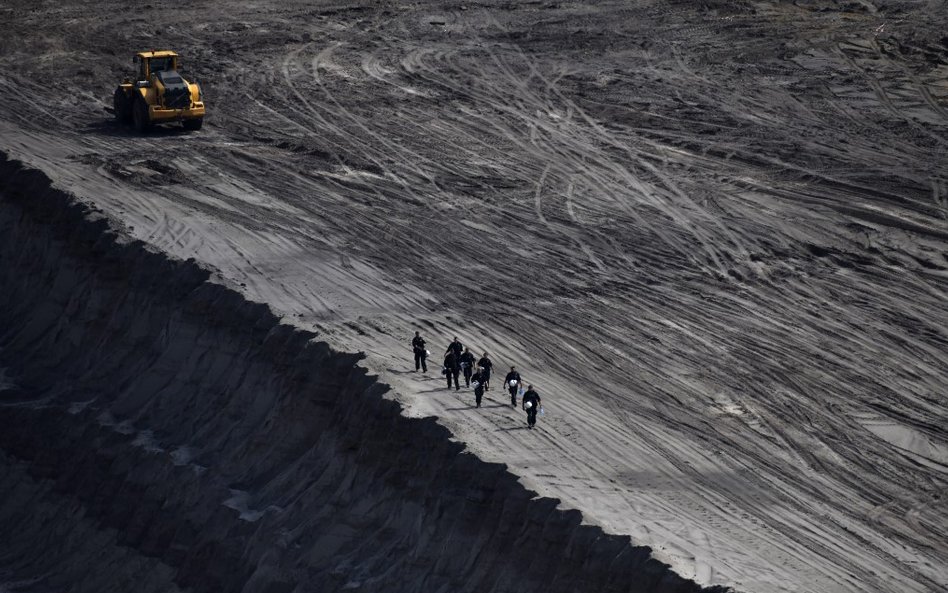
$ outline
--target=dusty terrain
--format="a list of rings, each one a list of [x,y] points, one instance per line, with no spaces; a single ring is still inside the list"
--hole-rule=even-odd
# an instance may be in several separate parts
[[[483,461],[505,463],[527,488],[582,513],[584,521],[646,547],[688,580],[758,592],[934,592],[948,588],[948,409],[948,13],[943,2],[565,2],[431,3],[216,2],[212,3],[8,2],[0,6],[0,149],[90,205],[123,236],[213,271],[211,278],[343,352],[363,352],[362,362],[410,417],[431,416]],[[172,453],[193,447],[212,460],[230,456],[215,480],[204,506],[283,525],[294,516],[317,532],[320,521],[276,494],[304,488],[306,470],[333,463],[325,458],[289,471],[288,456],[231,451],[224,420],[202,411],[190,432],[172,430],[181,412],[154,412],[188,356],[158,364],[154,386],[136,396],[125,382],[108,394],[106,377],[131,377],[118,349],[91,348],[116,363],[89,383],[53,379],[86,377],[62,345],[104,344],[97,303],[53,346],[29,320],[51,315],[44,307],[5,314],[0,336],[3,395],[3,484],[7,527],[51,481],[82,508],[81,531],[103,538],[127,522],[90,503],[86,482],[69,478],[70,454],[90,468],[99,454],[127,465],[142,462],[93,433],[111,426],[162,461],[188,463]],[[199,134],[168,127],[143,139],[114,124],[105,109],[135,50],[177,48],[189,74],[203,84],[211,115]],[[515,364],[545,399],[539,431],[530,433],[496,390],[478,411],[469,392],[445,391],[437,373],[413,374],[407,343],[420,328],[436,356],[454,334],[504,367]],[[370,552],[335,555],[337,586],[395,591],[406,575],[430,575],[402,590],[505,590],[512,582],[455,580],[475,570],[457,557],[425,573],[425,563],[387,573]],[[98,574],[121,564],[129,584],[154,574],[182,589],[222,586],[183,560],[175,539],[126,536],[100,559]],[[398,540],[414,523],[405,519],[381,527],[385,502],[354,509],[325,537],[350,540],[371,523],[381,543],[397,540],[427,558],[438,550],[441,522],[419,518],[426,536]],[[84,572],[41,588],[51,570],[9,550],[0,553],[0,574],[26,590],[96,590]],[[50,504],[48,529],[28,538],[38,555],[55,542],[56,525],[80,524],[66,506]],[[37,303],[63,286],[9,288],[25,274],[6,272],[4,303]],[[290,538],[275,528],[242,553],[268,566]],[[247,361],[225,355],[181,384],[214,393],[198,376],[239,374]],[[223,573],[241,550],[212,548],[201,561]],[[495,549],[502,532],[452,543],[450,550]],[[396,482],[444,485],[417,461]],[[141,373],[156,362],[133,348],[147,343],[146,331],[126,354]],[[240,423],[255,385],[242,387],[229,421]],[[539,588],[549,565],[539,563],[515,585]],[[327,426],[333,422],[303,406],[283,413]],[[303,578],[295,574],[254,590],[289,591]],[[585,590],[567,562],[558,590]],[[142,330],[125,299],[114,323]],[[184,479],[156,472],[137,476],[138,485]],[[30,260],[8,240],[2,264]],[[59,549],[61,560],[86,567],[85,552]],[[430,427],[418,437],[447,446],[447,434]],[[451,511],[447,504],[411,511],[420,518]],[[563,554],[556,537],[545,542],[543,557]],[[217,337],[210,342],[230,353],[241,342]],[[524,492],[508,485],[493,492],[520,500]],[[157,266],[144,272],[158,288],[164,279]],[[179,491],[173,507],[197,513]],[[48,445],[61,430],[73,446]],[[31,259],[51,258],[45,239]],[[300,565],[325,567],[314,551]],[[227,382],[215,392],[227,409]],[[596,575],[635,573],[598,567]],[[34,422],[45,431],[13,431]]]

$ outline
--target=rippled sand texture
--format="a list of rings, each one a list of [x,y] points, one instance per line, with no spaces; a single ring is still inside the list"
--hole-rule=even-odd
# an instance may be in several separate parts
[[[948,459],[946,271],[948,264],[948,14],[939,2],[672,2],[393,4],[288,2],[271,5],[224,2],[184,8],[156,3],[130,10],[115,2],[0,6],[0,148],[97,208],[125,234],[177,259],[193,258],[213,271],[213,278],[343,352],[365,353],[360,364],[386,384],[408,417],[432,416],[483,461],[506,463],[526,487],[581,512],[585,521],[649,547],[686,579],[758,592],[934,592],[948,587]],[[203,83],[211,115],[199,134],[168,127],[142,139],[109,120],[110,89],[130,68],[131,52],[160,45],[182,52],[187,74]],[[420,328],[437,356],[453,335],[493,357],[499,369],[515,364],[544,397],[545,414],[533,433],[495,390],[478,411],[469,392],[444,391],[440,377],[413,375],[407,341]],[[239,484],[226,507],[254,515],[254,488]],[[141,431],[148,424],[127,410],[113,419]],[[18,370],[0,351],[0,362],[16,382]],[[157,431],[142,446],[166,447]]]

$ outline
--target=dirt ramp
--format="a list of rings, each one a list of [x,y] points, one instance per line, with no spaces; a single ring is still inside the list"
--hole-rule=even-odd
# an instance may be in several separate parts
[[[650,550],[582,524],[579,512],[556,510],[556,500],[537,498],[501,466],[487,464],[467,453],[432,419],[407,419],[383,394],[387,388],[357,366],[360,356],[335,352],[305,332],[282,324],[265,306],[249,302],[192,262],[175,261],[117,233],[108,219],[52,187],[45,176],[4,158],[0,163],[4,183],[0,214],[0,363],[15,386],[0,391],[0,531],[13,535],[0,541],[0,585],[15,591],[236,591],[271,593],[313,591],[433,592],[437,591],[688,592],[701,590],[650,557]]]

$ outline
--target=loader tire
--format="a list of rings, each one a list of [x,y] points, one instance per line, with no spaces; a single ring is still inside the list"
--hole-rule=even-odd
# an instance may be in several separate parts
[[[125,91],[120,87],[115,90],[113,97],[114,118],[121,124],[126,124],[131,122],[132,118],[131,106],[130,101]]]
[[[186,119],[181,122],[185,130],[191,131],[195,131],[200,130],[203,124],[203,117],[199,117],[201,118]]]
[[[133,103],[132,110],[132,115],[135,128],[137,132],[144,134],[151,130],[152,126],[152,123],[149,117],[148,106],[143,99],[138,99]]]

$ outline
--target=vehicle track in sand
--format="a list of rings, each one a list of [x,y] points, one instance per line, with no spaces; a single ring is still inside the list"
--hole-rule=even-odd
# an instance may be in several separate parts
[[[194,257],[220,268],[222,276],[346,350],[362,351],[412,415],[434,414],[482,458],[509,463],[527,483],[583,512],[586,519],[652,546],[688,577],[760,591],[933,591],[948,585],[944,488],[945,386],[948,382],[945,176],[948,95],[937,86],[938,64],[896,48],[935,36],[920,7],[889,6],[889,34],[875,35],[880,15],[817,1],[805,5],[656,3],[543,6],[343,10],[337,6],[291,2],[259,13],[236,6],[226,15],[195,8],[161,42],[177,45],[204,84],[213,113],[200,135],[161,131],[146,139],[78,114],[68,100],[76,71],[91,61],[86,79],[104,99],[75,98],[87,111],[100,110],[131,51],[154,42],[143,22],[127,15],[85,14],[76,6],[46,7],[44,26],[22,8],[10,18],[15,31],[40,27],[49,43],[9,33],[23,48],[2,59],[3,148],[50,171],[57,180],[134,227],[132,235],[181,257]],[[435,381],[387,370],[407,368],[405,339],[418,326],[438,348],[453,334],[517,366],[540,387],[547,410],[538,435],[519,430],[520,415],[495,407],[473,413]],[[108,31],[129,31],[107,55],[96,42]],[[149,171],[147,162],[164,163],[168,172]],[[491,406],[505,400],[492,389]]]

